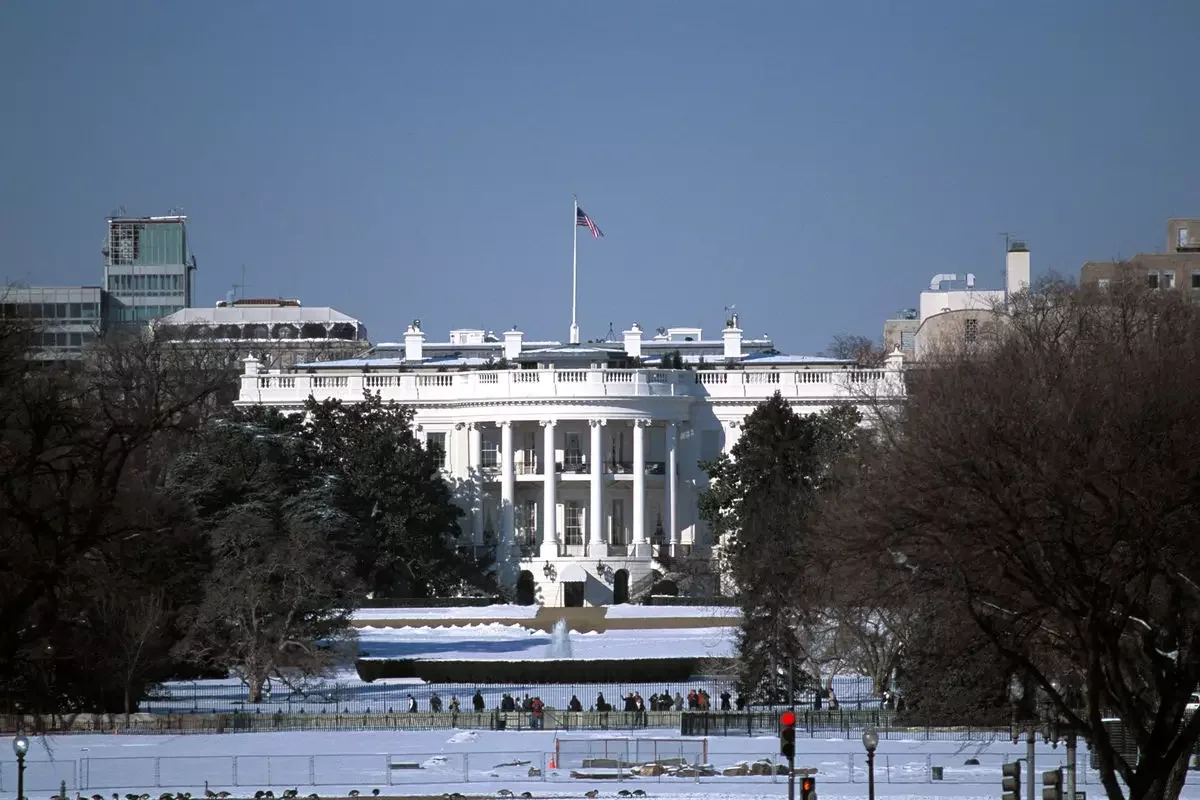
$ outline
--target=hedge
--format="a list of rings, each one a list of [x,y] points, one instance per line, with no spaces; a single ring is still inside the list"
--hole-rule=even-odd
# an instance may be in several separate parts
[[[418,678],[430,683],[498,684],[552,684],[681,682],[697,676],[702,662],[707,668],[733,669],[734,660],[691,657],[670,657],[623,660],[602,660],[550,659],[530,661],[511,661],[392,659],[360,659],[355,662],[358,674],[363,681],[370,682],[383,678]]]

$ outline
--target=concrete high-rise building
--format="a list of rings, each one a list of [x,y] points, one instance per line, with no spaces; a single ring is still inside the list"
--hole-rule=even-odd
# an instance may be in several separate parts
[[[180,215],[143,217],[112,217],[108,219],[108,231],[102,251],[104,256],[104,288],[109,296],[108,321],[116,323],[142,323],[171,314],[192,305],[192,274],[196,267],[195,257],[189,252],[187,236],[187,217]]]

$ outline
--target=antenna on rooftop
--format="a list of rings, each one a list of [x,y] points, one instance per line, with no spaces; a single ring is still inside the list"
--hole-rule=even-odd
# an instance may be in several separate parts
[[[246,286],[245,282],[246,278],[246,268],[244,264],[241,264],[241,282],[232,284],[233,290],[236,292],[240,290],[240,299],[245,299],[245,292]]]
[[[611,342],[616,340],[614,328],[612,322],[610,322],[607,335],[605,341]]]
[[[738,316],[736,312],[736,304],[728,304],[724,309],[727,317],[726,322],[727,327],[737,327],[738,321]]]

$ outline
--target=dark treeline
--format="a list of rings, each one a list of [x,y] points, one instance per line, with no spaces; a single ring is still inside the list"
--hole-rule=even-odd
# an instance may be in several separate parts
[[[356,405],[309,402],[303,413],[289,416],[257,408],[245,412],[228,409],[233,354],[216,347],[182,347],[136,335],[107,337],[80,361],[64,365],[33,364],[26,358],[33,330],[18,320],[0,320],[0,700],[9,712],[132,711],[154,681],[234,670],[246,680],[253,701],[264,680],[322,670],[353,644],[346,622],[357,602],[368,594],[398,597],[436,597],[496,589],[488,564],[461,557],[456,550],[459,512],[432,456],[411,433],[411,412],[370,398]]]
[[[1072,729],[1090,743],[1108,798],[1177,798],[1200,730],[1200,717],[1184,709],[1200,680],[1200,477],[1200,310],[1183,294],[1124,284],[1089,290],[1049,280],[972,325],[971,336],[947,337],[905,374],[905,397],[862,397],[865,424],[849,406],[802,416],[777,397],[751,413],[731,454],[708,465],[717,482],[702,500],[701,512],[717,534],[746,616],[741,639],[742,684],[757,692],[782,692],[783,665],[792,662],[808,684],[827,681],[834,670],[863,672],[904,700],[904,716],[913,723],[1018,722],[1048,733]],[[1138,747],[1140,759],[1123,758],[1104,723],[1118,718]]]

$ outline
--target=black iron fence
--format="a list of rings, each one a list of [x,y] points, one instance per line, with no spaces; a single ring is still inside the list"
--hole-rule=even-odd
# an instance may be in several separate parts
[[[569,712],[548,708],[540,716],[527,712],[399,713],[359,713],[288,714],[263,712],[134,714],[127,720],[120,714],[86,714],[39,717],[0,716],[0,734],[21,728],[36,733],[80,733],[111,732],[157,734],[280,732],[291,731],[363,731],[504,730],[509,731],[552,730],[557,732],[663,730],[678,731],[681,736],[716,737],[774,736],[778,731],[779,712],[768,711],[732,712]],[[797,712],[797,730],[800,736],[813,739],[844,739],[855,741],[868,728],[874,728],[882,740],[897,739],[916,741],[996,742],[1010,739],[1009,728],[969,724],[941,727],[907,725],[895,712]]]

